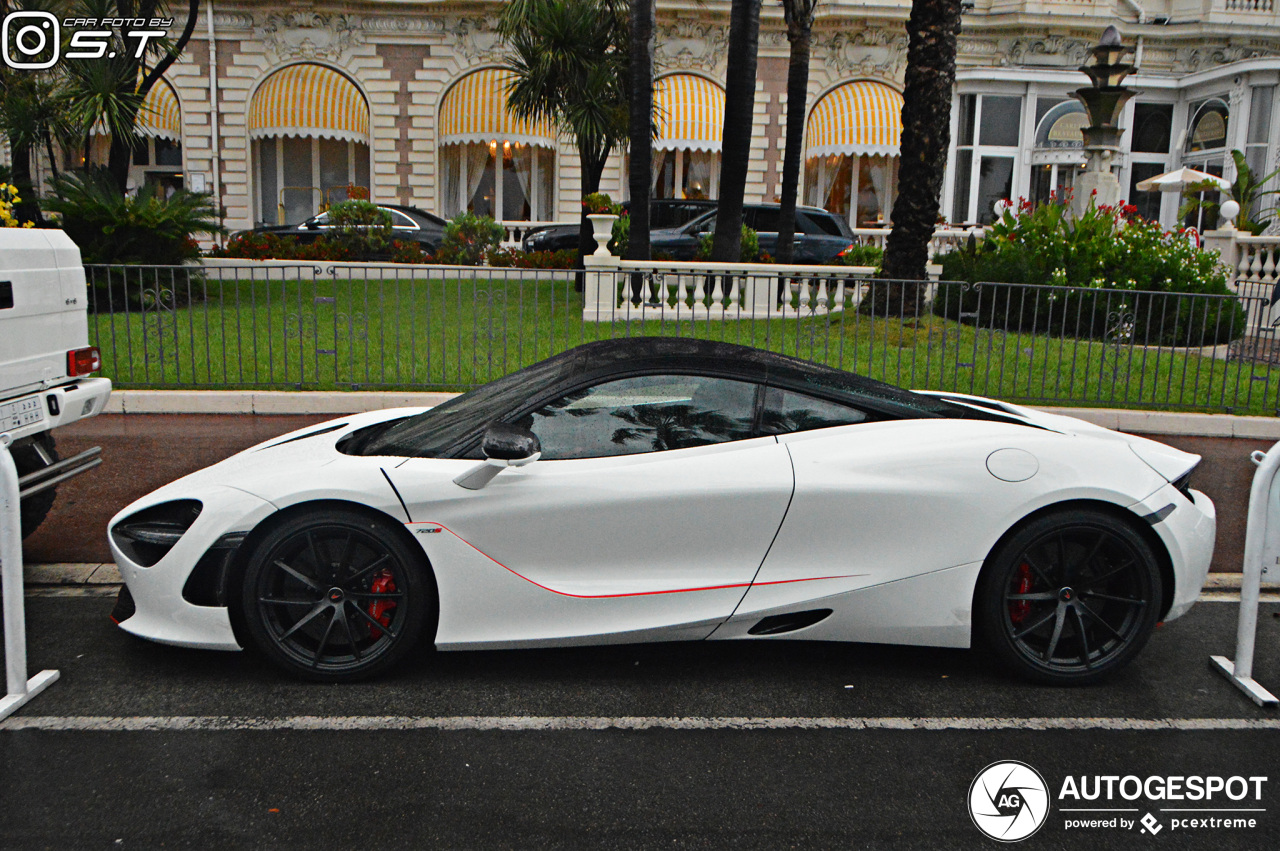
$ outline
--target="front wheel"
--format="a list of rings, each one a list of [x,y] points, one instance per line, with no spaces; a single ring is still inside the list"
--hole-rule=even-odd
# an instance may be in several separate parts
[[[19,478],[43,469],[57,462],[59,457],[53,436],[47,431],[13,447],[11,452]],[[56,498],[57,488],[49,488],[20,501],[21,534],[23,539],[27,538],[44,522],[51,510]]]
[[[427,625],[435,627],[437,599],[435,587],[424,560],[388,521],[354,512],[326,509],[291,518],[273,529],[257,546],[246,567],[241,601],[244,622],[256,647],[275,663],[301,678],[332,683],[364,678],[386,670],[416,646]]]
[[[1049,684],[1078,684],[1096,681],[1125,666],[1143,647],[1156,626],[1162,597],[1162,580],[1157,557],[1148,541],[1130,524],[1105,512],[1083,509],[1050,514],[1033,521],[1010,538],[990,558],[979,579],[974,602],[975,625],[990,648],[1008,667],[1028,679]]]

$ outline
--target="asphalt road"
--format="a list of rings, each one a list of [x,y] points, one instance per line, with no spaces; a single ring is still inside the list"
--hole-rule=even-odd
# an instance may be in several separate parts
[[[389,677],[359,685],[326,686],[289,681],[256,656],[176,649],[135,640],[109,624],[105,597],[30,597],[27,601],[31,670],[58,668],[63,678],[0,727],[0,848],[991,848],[970,819],[965,801],[977,773],[995,760],[1020,760],[1040,771],[1055,797],[1068,775],[1266,777],[1260,801],[1115,801],[1125,818],[1157,817],[1158,835],[1117,828],[1065,829],[1070,801],[1056,800],[1041,830],[1018,846],[1030,848],[1272,848],[1280,841],[1280,715],[1255,707],[1207,668],[1208,654],[1232,652],[1236,605],[1208,602],[1160,630],[1136,663],[1102,686],[1057,690],[1008,680],[973,652],[791,642],[678,644],[514,652],[424,653]],[[1175,830],[1169,808],[1254,808],[1255,828]],[[1257,679],[1280,689],[1280,605],[1267,604],[1259,628]]]

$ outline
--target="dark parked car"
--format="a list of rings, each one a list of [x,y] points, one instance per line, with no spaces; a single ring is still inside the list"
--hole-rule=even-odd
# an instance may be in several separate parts
[[[661,252],[681,261],[693,260],[703,235],[715,230],[717,201],[655,201],[652,209],[651,247],[654,252]],[[853,235],[845,219],[818,207],[797,207],[793,259],[798,264],[827,264],[835,262],[837,255],[853,243]],[[744,208],[744,224],[758,232],[761,251],[776,256],[779,204],[746,204]],[[578,230],[570,224],[536,231],[526,237],[523,244],[526,250],[557,250],[578,247]]]
[[[651,230],[677,228],[716,209],[718,203],[714,200],[702,199],[656,199],[650,203]],[[576,250],[579,246],[579,226],[565,224],[549,226],[531,230],[521,242],[525,251],[553,251],[569,249]],[[629,201],[622,204],[624,211],[629,210]]]
[[[793,259],[796,264],[829,264],[835,262],[837,255],[853,243],[853,235],[846,221],[840,216],[816,207],[797,207]],[[652,250],[664,252],[677,260],[693,260],[703,235],[715,231],[716,214],[713,210],[681,227],[651,231]],[[776,255],[779,213],[779,204],[749,204],[744,206],[744,224],[757,232],[761,251],[770,255]]]
[[[438,216],[411,206],[382,204],[378,206],[392,216],[393,240],[418,242],[425,253],[434,253],[442,242],[446,221]],[[295,237],[300,243],[309,243],[332,232],[332,227],[328,222],[328,212],[311,217],[299,224],[256,227],[251,232]]]

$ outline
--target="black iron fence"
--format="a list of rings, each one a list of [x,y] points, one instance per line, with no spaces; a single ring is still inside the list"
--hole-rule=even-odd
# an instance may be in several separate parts
[[[695,271],[686,264],[655,264],[582,272],[520,269],[362,264],[248,263],[185,267],[89,266],[91,342],[103,351],[103,373],[123,387],[464,390],[581,343],[625,336],[692,336],[756,346],[840,367],[905,387],[970,393],[1026,403],[1210,410],[1274,415],[1280,412],[1280,370],[1272,365],[1273,333],[1265,298],[1126,291],[1035,285],[898,282],[859,277],[857,269],[749,267]]]

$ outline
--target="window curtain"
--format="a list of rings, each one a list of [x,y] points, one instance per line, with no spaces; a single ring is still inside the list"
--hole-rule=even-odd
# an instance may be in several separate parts
[[[816,158],[812,161],[814,165],[813,172],[814,177],[811,187],[810,201],[811,205],[826,208],[831,200],[832,190],[839,175],[842,157],[836,156],[822,158]]]
[[[710,197],[712,154],[708,152],[688,151],[685,158],[684,188],[682,187],[683,197],[687,198],[704,199]]]
[[[531,185],[533,158],[535,150],[534,146],[527,144],[515,145],[512,155],[512,163],[518,184],[523,194],[525,201],[529,203],[529,220],[535,220],[537,216],[532,204]]]
[[[871,210],[863,211],[870,220],[881,216],[887,225],[891,209],[890,192],[892,167],[894,158],[880,155],[869,157],[870,178],[878,203],[878,208]]]
[[[487,167],[493,160],[487,144],[472,144],[464,146],[467,158],[467,184],[464,188],[466,192],[461,200],[461,210],[467,209],[471,204],[473,198],[483,179]]]
[[[461,147],[456,145],[444,146],[442,158],[442,211],[447,218],[462,211],[462,205],[459,199],[460,169],[460,157],[464,155]]]
[[[653,150],[652,155],[651,196],[658,197],[657,192],[658,185],[663,173],[664,168],[668,159],[673,159],[675,154],[674,150]]]

